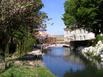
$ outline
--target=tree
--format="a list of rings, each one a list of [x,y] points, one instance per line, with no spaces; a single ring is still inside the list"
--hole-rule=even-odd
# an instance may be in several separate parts
[[[69,28],[83,28],[93,32],[97,35],[98,34],[103,33],[103,25],[102,23],[103,19],[102,15],[103,17],[103,7],[102,9],[103,5],[103,0],[67,0],[65,3],[65,7],[64,5],[65,9],[64,18],[63,18],[65,25]]]
[[[44,19],[40,17],[43,16],[42,12],[40,12],[40,10],[43,6],[42,2],[40,1],[42,0],[0,0],[0,42],[1,40],[0,47],[0,53],[5,56],[5,52],[6,54],[9,53],[13,53],[18,49],[23,52],[25,52],[21,49],[27,50],[24,48],[28,48],[26,47],[25,46],[25,42],[33,37],[31,37],[32,35],[33,29],[39,27],[41,24],[43,20]]]

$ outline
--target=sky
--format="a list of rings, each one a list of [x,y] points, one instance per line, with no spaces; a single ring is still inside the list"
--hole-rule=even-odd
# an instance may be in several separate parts
[[[65,0],[42,0],[42,1],[44,5],[44,8],[43,6],[42,11],[46,12],[49,18],[51,18],[51,20],[47,22],[47,30],[48,34],[53,35],[63,35],[64,33],[64,24],[62,19],[61,18],[63,17],[64,11],[64,4]],[[52,23],[53,23],[53,24],[52,25]]]

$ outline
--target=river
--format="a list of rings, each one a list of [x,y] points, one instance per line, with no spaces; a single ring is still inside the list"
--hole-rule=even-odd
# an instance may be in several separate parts
[[[43,61],[46,67],[57,77],[64,77],[64,75],[68,72],[72,72],[70,71],[75,72],[76,72],[76,71],[85,69],[85,65],[81,59],[73,53],[71,52],[69,48],[59,47],[53,47],[49,48],[47,52],[43,57]]]

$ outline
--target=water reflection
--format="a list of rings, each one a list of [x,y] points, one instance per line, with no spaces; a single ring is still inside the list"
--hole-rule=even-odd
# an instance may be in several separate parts
[[[57,47],[53,47],[49,49],[47,53],[43,56],[43,60],[45,64],[49,69],[52,73],[56,75],[56,77],[63,77],[66,72],[71,71],[75,72],[75,71],[79,70],[83,70],[85,66],[80,58],[76,56],[72,53],[71,53],[69,48]]]

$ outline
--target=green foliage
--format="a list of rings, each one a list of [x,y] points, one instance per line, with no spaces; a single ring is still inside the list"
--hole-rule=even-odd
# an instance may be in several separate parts
[[[4,72],[5,73],[0,74],[0,77],[55,77],[48,71],[49,70],[43,67],[35,67],[21,66],[14,66],[12,67]]]
[[[103,41],[103,36],[99,35],[96,36],[96,41]]]
[[[40,10],[43,6],[42,2],[40,1],[42,0],[1,0],[0,3],[0,42],[1,40],[0,47],[0,54],[2,51],[3,55],[4,55],[10,52],[13,54],[15,51],[16,50],[20,50],[21,53],[21,49],[23,53],[24,52],[31,50],[31,46],[32,46],[34,42],[35,44],[35,37],[34,40],[32,36],[33,30],[34,29],[40,27],[42,27],[43,24],[45,19],[47,18],[46,13],[40,11]]]
[[[69,15],[70,14],[64,14],[64,18],[66,19],[62,19],[65,21],[65,26],[66,24],[67,28],[71,28],[72,26],[73,24],[74,26],[75,21],[74,23],[75,19],[74,17]]]
[[[24,48],[25,50],[23,51],[31,51],[34,44],[36,44],[36,39],[32,37],[31,33],[30,35],[29,33],[28,38],[25,38],[24,42],[23,46],[24,44]]]
[[[102,18],[103,14],[103,8],[102,10],[103,6],[103,0],[66,0],[64,7],[65,9],[64,18],[63,18],[65,25],[69,28],[84,28],[95,33],[96,35],[102,33],[103,33],[103,22],[102,24],[103,20],[103,16]]]
[[[29,33],[27,37],[25,37],[18,45],[17,50],[19,54],[19,55],[24,54],[28,52],[32,51],[34,43],[35,44],[36,44],[36,40],[37,39],[33,38],[33,36]]]

